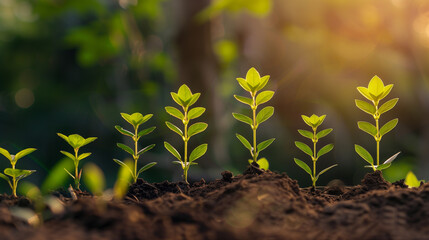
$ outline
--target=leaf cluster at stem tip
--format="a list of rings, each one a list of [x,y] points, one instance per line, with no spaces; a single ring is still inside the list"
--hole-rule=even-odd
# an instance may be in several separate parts
[[[190,154],[188,159],[188,142],[191,137],[206,130],[209,124],[202,122],[198,122],[193,124],[188,127],[190,120],[198,118],[205,112],[205,108],[201,107],[189,108],[197,101],[200,96],[200,93],[195,93],[193,94],[187,85],[183,84],[179,89],[177,93],[171,92],[172,99],[181,107],[181,110],[171,106],[164,107],[167,113],[181,121],[183,125],[183,130],[169,121],[164,122],[168,128],[180,136],[184,143],[184,155],[182,157],[178,150],[169,143],[165,141],[163,146],[179,161],[173,161],[173,163],[180,165],[183,170],[183,177],[186,183],[188,183],[187,178],[188,171],[191,165],[197,165],[195,161],[206,153],[208,145],[206,144],[202,144],[196,147]]]
[[[142,154],[150,150],[155,147],[155,144],[148,145],[142,149],[138,150],[138,141],[144,136],[154,131],[156,127],[150,127],[139,131],[139,127],[150,119],[152,118],[153,114],[142,115],[141,113],[137,112],[132,114],[121,113],[122,118],[126,121],[133,126],[133,130],[129,131],[118,125],[115,126],[118,132],[128,137],[132,138],[133,142],[133,148],[121,143],[117,143],[117,146],[123,150],[131,155],[134,161],[134,166],[130,166],[122,161],[114,159],[115,162],[125,169],[127,169],[131,175],[135,184],[138,178],[141,173],[156,165],[156,162],[151,162],[145,165],[137,171],[137,166],[138,160]]]
[[[249,125],[253,132],[253,140],[249,141],[244,137],[237,133],[236,136],[239,140],[250,152],[252,159],[250,162],[258,163],[260,168],[267,170],[269,165],[267,160],[264,158],[258,159],[259,153],[270,145],[276,138],[269,139],[257,144],[256,137],[256,131],[260,124],[268,120],[274,113],[274,107],[270,106],[267,106],[257,112],[258,107],[272,99],[275,91],[263,91],[259,93],[257,92],[261,90],[267,85],[270,76],[268,75],[261,77],[258,71],[253,67],[248,70],[245,78],[237,78],[239,85],[250,94],[250,98],[238,95],[234,95],[235,99],[240,102],[249,106],[252,111],[252,116],[250,117],[240,113],[233,113],[233,117],[237,120],[245,123]]]
[[[395,98],[387,101],[379,107],[379,102],[388,95],[393,87],[393,83],[385,86],[383,82],[378,76],[374,76],[370,81],[367,88],[363,87],[357,87],[358,92],[371,102],[370,103],[356,99],[355,103],[357,107],[366,113],[372,116],[375,122],[375,125],[365,121],[358,121],[358,128],[370,135],[375,139],[377,148],[376,157],[376,161],[375,163],[370,153],[366,149],[359,145],[355,144],[355,152],[371,165],[365,167],[371,167],[374,171],[378,170],[382,170],[390,167],[391,163],[396,157],[399,154],[396,154],[391,157],[382,164],[380,164],[380,149],[379,145],[383,136],[395,128],[398,123],[398,119],[396,118],[387,122],[381,128],[379,122],[380,116],[395,107],[399,99]]]
[[[302,136],[307,138],[311,140],[313,144],[313,148],[312,148],[306,144],[299,141],[295,141],[295,145],[303,152],[311,157],[313,164],[313,172],[311,169],[306,163],[296,158],[294,158],[295,163],[306,172],[310,175],[312,182],[312,186],[315,187],[317,181],[322,174],[334,167],[338,165],[335,164],[323,170],[316,174],[316,163],[319,158],[329,152],[334,148],[334,144],[328,144],[323,147],[318,151],[316,145],[319,140],[320,139],[328,135],[333,129],[331,128],[322,130],[317,133],[317,128],[322,124],[326,116],[327,115],[318,116],[314,114],[310,117],[303,115],[302,114],[302,118],[305,123],[312,128],[313,132],[308,131],[299,129],[298,131]]]

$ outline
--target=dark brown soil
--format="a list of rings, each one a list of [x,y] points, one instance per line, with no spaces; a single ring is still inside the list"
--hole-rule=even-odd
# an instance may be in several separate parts
[[[140,180],[131,187],[125,200],[121,202],[109,201],[88,197],[81,197],[76,201],[68,201],[64,213],[55,215],[46,221],[41,227],[35,228],[21,223],[16,225],[8,209],[9,203],[7,197],[0,198],[0,226],[2,239],[129,239],[190,239],[194,240],[205,239],[295,239],[316,239],[320,240],[353,239],[429,239],[429,184],[425,184],[417,188],[409,189],[401,182],[391,184],[385,181],[379,171],[366,175],[360,185],[352,187],[337,185],[321,189],[299,188],[298,183],[284,174],[260,171],[254,168],[248,168],[243,175],[234,176],[229,172],[222,172],[222,179],[211,182],[200,181],[189,186],[183,183],[150,183]]]

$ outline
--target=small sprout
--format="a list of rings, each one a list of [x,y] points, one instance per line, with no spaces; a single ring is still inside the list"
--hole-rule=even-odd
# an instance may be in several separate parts
[[[16,192],[19,180],[20,180],[30,175],[35,172],[37,171],[33,170],[28,170],[16,169],[15,167],[18,160],[31,153],[37,150],[34,148],[28,148],[23,150],[19,152],[15,155],[11,155],[8,151],[2,148],[0,148],[0,153],[10,161],[12,168],[7,168],[4,170],[4,174],[0,172],[0,177],[7,181],[12,190],[12,193],[14,197],[18,197],[17,196]],[[11,180],[8,176],[12,177],[12,179]]]
[[[426,181],[422,180],[418,180],[415,174],[411,171],[410,170],[407,174],[405,179],[405,183],[409,188],[418,187]]]
[[[261,77],[258,71],[253,67],[247,71],[246,78],[236,78],[241,87],[250,94],[251,98],[235,95],[234,96],[238,101],[249,106],[252,111],[252,118],[239,113],[232,113],[234,118],[249,125],[253,132],[253,139],[252,144],[244,137],[237,133],[236,136],[245,147],[250,151],[252,158],[252,162],[257,163],[261,169],[268,169],[268,161],[266,160],[258,159],[259,153],[270,145],[276,138],[273,138],[263,141],[257,144],[256,137],[256,131],[259,125],[270,118],[274,112],[274,107],[270,106],[265,107],[257,113],[257,109],[260,105],[270,101],[274,94],[274,91],[263,91],[258,94],[258,91],[264,88],[268,82],[270,76],[268,75]]]
[[[182,121],[184,126],[183,131],[178,127],[170,122],[166,121],[166,124],[168,128],[179,135],[184,142],[184,153],[183,158],[177,150],[172,145],[167,142],[163,142],[165,147],[172,155],[179,160],[172,163],[179,164],[183,170],[183,177],[186,183],[188,183],[187,179],[188,171],[191,165],[198,165],[195,161],[206,153],[208,144],[202,144],[195,148],[190,154],[188,159],[188,142],[191,136],[193,136],[206,130],[208,124],[203,122],[197,122],[188,127],[190,120],[200,117],[205,112],[206,108],[200,107],[190,108],[198,99],[200,97],[200,93],[195,93],[193,94],[187,85],[183,84],[179,89],[177,93],[171,91],[171,96],[176,103],[182,107],[183,112],[176,108],[169,106],[165,107],[166,112]]]
[[[392,99],[379,106],[380,101],[388,95],[393,87],[393,83],[385,86],[383,82],[378,76],[374,76],[369,83],[368,88],[362,87],[357,87],[357,90],[366,98],[371,101],[372,104],[358,99],[355,100],[356,106],[360,109],[373,117],[375,121],[375,126],[369,122],[361,121],[358,122],[358,128],[374,137],[376,144],[376,165],[370,153],[360,145],[355,144],[355,151],[366,161],[370,164],[369,167],[373,168],[374,171],[378,170],[382,170],[390,167],[391,163],[398,154],[396,154],[380,165],[380,142],[383,136],[395,128],[398,122],[398,117],[388,122],[380,128],[379,123],[380,115],[394,108],[400,98]]]
[[[83,153],[79,155],[79,149],[84,146],[96,140],[98,138],[96,137],[92,137],[86,138],[86,139],[81,136],[77,134],[73,134],[68,136],[66,136],[60,133],[57,133],[58,136],[62,138],[73,148],[74,152],[74,154],[64,151],[60,151],[62,154],[69,158],[73,160],[75,169],[75,175],[71,174],[68,170],[64,168],[64,169],[74,180],[76,189],[80,190],[80,181],[82,173],[82,170],[79,171],[79,162],[85,158],[89,157],[92,153]]]
[[[132,176],[130,172],[127,167],[121,166],[118,173],[118,176],[113,188],[113,197],[117,200],[123,199],[123,198],[127,193],[129,187],[129,183],[132,178]],[[132,166],[133,164],[131,160],[124,160],[125,166]]]
[[[104,174],[102,171],[96,164],[92,163],[89,163],[84,166],[85,171],[84,172],[83,179],[85,184],[90,192],[97,196],[101,196],[102,195],[104,190],[105,190],[105,179]]]
[[[295,163],[301,168],[309,174],[311,178],[313,188],[317,187],[316,186],[316,182],[322,174],[339,164],[335,164],[321,171],[316,175],[316,163],[319,158],[323,155],[329,152],[334,148],[333,144],[324,145],[318,152],[316,146],[318,140],[328,135],[333,129],[331,128],[323,130],[317,133],[317,128],[322,124],[326,116],[327,115],[318,116],[314,114],[310,117],[303,115],[302,114],[302,118],[306,124],[312,128],[313,132],[305,130],[297,130],[301,135],[312,140],[313,144],[313,150],[307,145],[299,141],[295,141],[295,145],[302,151],[311,157],[313,164],[313,173],[309,166],[304,162],[296,158],[294,158]]]
[[[154,115],[151,114],[143,115],[137,112],[132,114],[121,113],[122,118],[126,121],[133,126],[133,132],[126,130],[120,126],[115,126],[116,129],[122,134],[126,136],[131,137],[134,143],[134,151],[132,148],[121,143],[117,143],[117,146],[126,152],[132,155],[134,162],[134,166],[132,170],[127,164],[117,159],[113,160],[121,166],[126,168],[131,173],[134,183],[136,182],[140,174],[145,171],[157,164],[156,162],[151,162],[147,164],[141,168],[137,171],[137,164],[138,160],[142,154],[150,150],[155,147],[155,144],[152,144],[142,149],[138,150],[138,142],[140,138],[152,132],[156,127],[150,127],[143,130],[139,131],[139,126],[146,122]]]

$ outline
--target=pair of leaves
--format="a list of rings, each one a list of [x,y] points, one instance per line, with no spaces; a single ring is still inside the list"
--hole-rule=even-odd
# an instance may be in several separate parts
[[[0,148],[0,154],[1,154],[7,158],[13,165],[16,164],[17,161],[27,155],[32,153],[33,152],[37,150],[38,149],[32,148],[28,148],[23,150],[19,152],[15,155],[10,154],[6,149]]]
[[[25,170],[19,169],[7,168],[4,170],[4,174],[9,176],[11,177],[15,177],[17,182],[19,180],[28,176],[37,171],[33,170]]]
[[[179,89],[177,93],[173,92],[171,92],[171,95],[174,101],[178,104],[184,108],[187,108],[192,105],[197,101],[200,96],[200,93],[198,93],[192,94],[191,90],[189,88],[186,84],[183,84]]]
[[[376,109],[375,106],[368,103],[364,101],[355,99],[355,102],[356,106],[363,111],[371,115],[373,115],[376,113]],[[383,104],[378,110],[378,112],[380,115],[394,108],[396,105],[399,99],[400,98],[396,98],[392,99]]]
[[[327,115],[318,116],[314,114],[313,115],[309,117],[305,115],[303,115],[301,116],[303,120],[306,124],[314,129],[315,129],[322,124],[326,116]]]
[[[256,96],[255,104],[254,104],[253,104],[253,100],[250,98],[245,97],[237,95],[234,95],[234,96],[238,101],[248,105],[252,107],[254,105],[256,106],[256,107],[269,101],[273,97],[274,93],[274,91],[263,91]]]
[[[139,132],[138,132],[137,136],[135,136],[135,134],[125,129],[118,125],[117,125],[114,127],[118,130],[117,131],[126,136],[132,137],[134,138],[136,137],[137,139],[138,140],[143,136],[144,136],[152,132],[156,129],[156,127],[152,127],[142,130]]]
[[[374,76],[370,81],[368,85],[368,88],[362,87],[358,87],[357,90],[366,98],[371,101],[374,101],[377,105],[380,100],[381,100],[389,94],[393,87],[393,84],[392,84],[385,86],[381,79],[378,76]]]
[[[68,136],[63,135],[65,134],[57,133],[58,136],[62,138],[74,149],[78,149],[96,140],[98,138],[96,137],[92,137],[86,138],[86,139],[81,136],[77,134],[73,134]]]
[[[143,116],[141,113],[137,112],[132,114],[131,115],[126,113],[121,113],[121,115],[125,121],[126,120],[129,123],[136,129],[142,124],[149,120],[153,115],[154,114],[148,114]]]
[[[237,80],[241,87],[252,94],[254,94],[258,91],[265,87],[270,77],[269,75],[263,76],[265,77],[260,77],[259,73],[256,69],[252,67],[252,68],[248,70],[247,74],[245,79],[241,78],[237,78]]]
[[[309,146],[304,143],[297,141],[295,141],[295,145],[302,151],[308,155],[313,159],[314,155],[313,151],[312,150]],[[334,145],[333,144],[330,144],[326,145],[319,150],[316,155],[316,160],[323,155],[331,151],[334,147]]]
[[[187,119],[188,121],[199,117],[204,113],[206,109],[202,107],[196,107],[191,109],[190,109],[187,115]],[[175,107],[174,107],[169,106],[165,107],[166,112],[175,117],[183,121],[185,117],[183,113]]]
[[[232,113],[234,118],[249,125],[253,128],[264,122],[270,118],[273,114],[274,112],[274,108],[270,106],[264,108],[257,114],[256,119],[256,126],[254,126],[253,121],[252,119],[242,114],[238,113]]]
[[[334,167],[338,165],[339,164],[335,164],[329,167],[328,167],[321,171],[314,177],[313,176],[312,172],[309,166],[304,162],[296,158],[294,158],[295,163],[306,172],[309,174],[311,178],[314,183],[317,181],[320,176],[321,175],[329,170]]]
[[[356,144],[355,145],[355,150],[358,154],[361,157],[367,162],[371,165],[365,166],[366,167],[371,167],[375,169],[376,170],[382,170],[388,168],[396,157],[401,153],[399,152],[397,153],[392,156],[388,159],[382,164],[378,165],[374,165],[374,161],[373,158],[369,152],[361,146]]]
[[[141,173],[149,169],[157,164],[156,162],[151,162],[140,168],[135,177],[134,174],[131,168],[125,163],[117,159],[113,159],[114,161],[122,167],[128,170],[131,175],[132,177],[133,175],[134,181],[135,181]]]
[[[140,150],[136,153],[135,154],[134,150],[124,144],[120,143],[117,143],[117,146],[125,151],[134,157],[135,156],[139,157],[139,156],[155,147],[155,144],[152,144]]]
[[[208,144],[201,144],[192,151],[189,157],[189,162],[192,162],[203,156],[206,152],[208,147]],[[164,142],[164,145],[167,150],[181,162],[183,162],[182,158],[180,154],[170,143],[166,142]]]
[[[195,123],[188,128],[187,135],[188,135],[187,137],[188,139],[193,136],[206,130],[208,126],[209,125],[203,122],[198,122],[196,123]],[[167,121],[166,120],[166,124],[169,129],[175,132],[183,138],[184,137],[183,132],[183,131],[173,124]]]
[[[266,140],[258,144],[257,147],[256,154],[257,154],[268,147],[268,146],[272,144],[272,143],[275,139],[276,138],[273,138]],[[253,148],[247,139],[242,136],[243,135],[237,134],[236,135],[236,136],[245,147],[251,152],[253,158],[254,153],[253,152]]]
[[[320,139],[328,135],[334,129],[330,128],[329,129],[325,129],[321,131],[316,134],[316,140]],[[313,140],[314,136],[314,134],[309,131],[305,130],[303,130],[299,129],[298,132],[303,136],[312,140]]]
[[[64,151],[60,151],[62,154],[71,159],[75,162],[75,165],[77,165],[79,161],[90,156],[92,154],[90,153],[85,153],[78,155],[77,160],[76,157],[74,155],[68,152]]]
[[[358,124],[358,128],[374,137],[377,137],[377,130],[375,126],[370,123],[363,121],[359,121]],[[380,138],[395,128],[398,123],[398,119],[397,118],[388,122],[384,125],[381,128],[379,132],[380,134]]]

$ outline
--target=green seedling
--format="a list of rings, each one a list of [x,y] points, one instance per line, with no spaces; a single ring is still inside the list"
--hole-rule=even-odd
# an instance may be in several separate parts
[[[245,147],[250,151],[252,158],[251,162],[257,163],[261,169],[268,169],[268,161],[264,158],[258,160],[259,153],[270,145],[276,138],[273,138],[263,141],[257,145],[256,132],[259,125],[269,119],[274,114],[274,107],[270,106],[265,107],[257,113],[257,108],[261,105],[269,101],[274,96],[274,91],[263,91],[258,94],[258,92],[266,86],[270,77],[269,75],[261,77],[258,71],[253,67],[247,71],[246,78],[236,78],[241,87],[250,94],[251,98],[235,95],[234,96],[238,101],[247,105],[252,109],[252,118],[240,113],[232,113],[234,118],[249,125],[253,132],[253,145],[243,136],[237,133],[236,136]]]
[[[311,157],[313,164],[313,173],[309,166],[304,162],[296,158],[294,158],[295,163],[306,172],[310,175],[312,182],[313,189],[316,187],[316,181],[319,179],[320,175],[324,173],[337,165],[337,163],[321,171],[316,175],[316,163],[319,158],[323,155],[328,153],[334,148],[333,144],[324,145],[318,152],[316,146],[318,140],[328,135],[333,129],[332,128],[324,129],[317,133],[317,128],[322,124],[326,116],[327,115],[318,116],[314,114],[310,117],[303,115],[302,114],[302,118],[306,124],[312,128],[313,132],[305,130],[297,130],[301,135],[312,140],[313,144],[313,150],[307,145],[299,141],[295,141],[295,144],[298,148]]]
[[[28,170],[16,169],[15,167],[18,160],[31,153],[37,150],[34,148],[28,148],[23,150],[19,152],[15,155],[10,154],[6,149],[0,148],[0,153],[10,161],[12,168],[7,168],[4,170],[4,174],[0,172],[0,177],[7,181],[12,190],[13,197],[17,197],[16,190],[17,190],[18,182],[22,179],[30,175],[35,172],[37,171],[33,170]],[[12,176],[12,179],[8,178]]]
[[[190,120],[198,118],[205,112],[205,108],[201,107],[189,108],[197,101],[200,96],[200,93],[195,93],[193,94],[187,85],[183,84],[179,89],[177,93],[171,91],[171,96],[176,103],[181,106],[183,112],[176,108],[169,106],[165,107],[166,112],[182,121],[184,126],[183,131],[181,129],[170,122],[166,121],[166,124],[168,128],[179,135],[184,142],[184,153],[183,158],[177,150],[168,142],[164,142],[165,147],[172,155],[178,159],[178,161],[173,161],[173,163],[181,165],[183,172],[183,177],[186,183],[188,183],[187,178],[189,169],[191,165],[197,165],[195,161],[206,153],[208,144],[202,144],[195,148],[188,157],[188,144],[190,137],[191,137],[206,130],[208,124],[203,122],[197,122],[188,127]]]
[[[67,157],[73,160],[74,165],[75,169],[75,175],[71,174],[68,170],[64,168],[64,169],[74,180],[76,189],[80,190],[80,181],[82,173],[82,168],[79,172],[79,162],[84,159],[90,156],[92,154],[90,153],[83,153],[79,155],[79,149],[84,146],[96,140],[98,138],[96,137],[92,137],[86,138],[86,139],[81,136],[77,134],[73,134],[68,136],[66,136],[60,133],[57,133],[58,136],[62,138],[73,148],[74,152],[74,154],[64,151],[59,151]]]
[[[405,184],[410,188],[418,187],[426,181],[422,180],[418,180],[415,174],[411,171],[409,171],[406,176],[405,180]]]
[[[368,99],[371,103],[356,99],[355,102],[357,107],[368,114],[372,116],[375,121],[375,126],[369,122],[361,121],[358,122],[358,128],[374,137],[376,144],[376,165],[374,162],[373,158],[369,152],[361,146],[356,144],[355,147],[355,151],[366,161],[371,165],[365,166],[366,167],[371,167],[374,171],[388,168],[399,153],[396,154],[391,157],[382,164],[380,164],[380,142],[383,136],[395,128],[398,122],[398,117],[388,122],[380,128],[379,120],[381,115],[395,107],[399,99],[397,98],[392,99],[379,106],[380,101],[388,95],[393,87],[393,83],[385,86],[382,80],[378,76],[374,76],[368,84],[368,88],[362,87],[357,87],[357,89],[364,97]]]
[[[140,138],[152,132],[157,127],[150,127],[143,130],[139,131],[139,126],[149,120],[153,115],[149,114],[143,116],[141,113],[136,112],[132,114],[121,113],[122,118],[134,127],[133,131],[126,130],[120,126],[115,126],[116,129],[122,134],[126,136],[131,137],[134,143],[134,151],[132,148],[120,143],[116,145],[131,155],[134,161],[134,168],[132,169],[126,164],[118,159],[114,159],[115,162],[129,170],[132,176],[134,184],[136,182],[140,174],[145,171],[157,164],[156,162],[151,162],[147,164],[141,168],[137,171],[137,166],[138,160],[142,154],[150,150],[155,147],[155,144],[152,144],[140,150],[138,148],[138,142]]]

